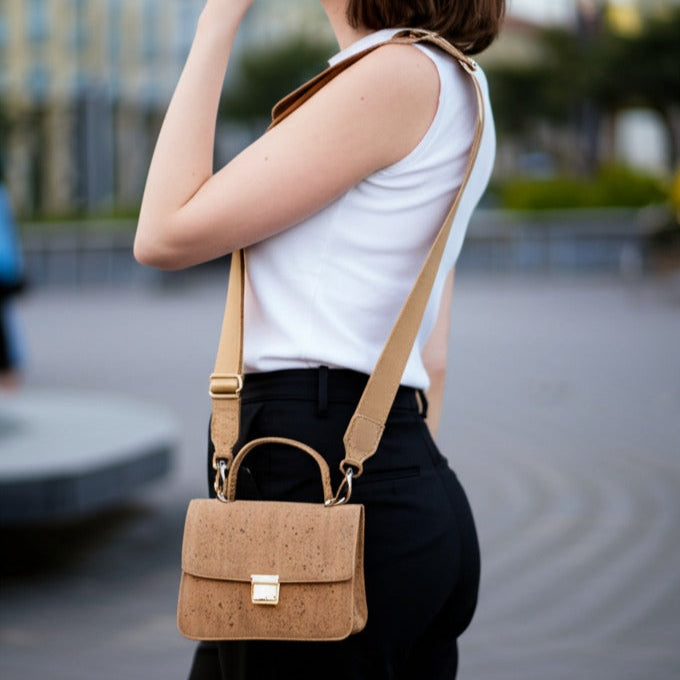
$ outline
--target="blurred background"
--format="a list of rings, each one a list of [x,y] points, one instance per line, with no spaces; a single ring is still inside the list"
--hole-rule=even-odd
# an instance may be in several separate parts
[[[502,36],[480,59],[489,79],[499,139],[497,170],[474,220],[459,264],[444,423],[437,439],[463,481],[476,512],[485,560],[479,616],[461,642],[461,678],[543,680],[567,678],[680,679],[680,528],[680,2],[659,0],[511,0]],[[206,385],[215,353],[229,264],[222,260],[185,272],[161,273],[138,266],[130,255],[136,216],[155,139],[192,39],[202,0],[0,0],[0,508],[1,574],[0,673],[3,679],[186,677],[194,647],[175,632],[174,617],[183,516],[188,499],[205,494],[205,449],[209,408]],[[319,70],[337,49],[316,0],[258,0],[244,20],[223,93],[215,151],[216,167],[224,163],[265,129],[272,103]]]

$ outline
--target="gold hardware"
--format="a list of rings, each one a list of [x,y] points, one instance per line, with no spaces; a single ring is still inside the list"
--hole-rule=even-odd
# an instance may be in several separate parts
[[[227,501],[226,494],[226,490],[228,478],[228,464],[226,460],[222,459],[219,459],[213,462],[213,466],[216,471],[214,483],[214,489],[219,500],[226,503]]]
[[[325,502],[325,506],[329,507],[342,505],[347,503],[351,498],[353,487],[353,479],[355,472],[352,467],[348,466],[345,472],[345,477],[341,483],[334,498]]]
[[[278,605],[279,599],[280,584],[278,575],[251,575],[251,595],[252,603],[256,605]]]
[[[210,377],[210,386],[209,393],[212,399],[237,399],[243,388],[243,376],[239,374],[231,374],[213,373]]]

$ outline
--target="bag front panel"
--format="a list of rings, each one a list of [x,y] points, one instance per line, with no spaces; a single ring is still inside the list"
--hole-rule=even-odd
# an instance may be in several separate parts
[[[365,626],[365,599],[363,603],[363,582],[359,588],[354,580],[335,583],[295,584],[281,584],[278,605],[259,605],[251,603],[251,583],[205,579],[182,573],[178,611],[178,628],[185,637],[198,640],[310,640],[328,641],[343,639]]]

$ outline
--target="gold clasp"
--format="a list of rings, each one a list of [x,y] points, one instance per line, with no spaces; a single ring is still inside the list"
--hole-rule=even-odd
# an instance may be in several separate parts
[[[253,604],[258,605],[278,605],[279,601],[280,584],[278,575],[251,575],[251,599]]]

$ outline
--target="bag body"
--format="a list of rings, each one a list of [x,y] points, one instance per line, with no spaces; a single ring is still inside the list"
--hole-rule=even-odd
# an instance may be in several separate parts
[[[239,501],[224,503],[214,499],[195,499],[190,502],[185,524],[182,554],[182,573],[178,612],[178,628],[185,637],[200,640],[252,639],[287,640],[339,640],[364,628],[367,618],[363,564],[364,514],[362,505],[327,507],[321,504],[266,501]]]
[[[303,443],[280,437],[264,437],[247,442],[234,459],[224,480],[225,492],[220,499],[192,499],[186,515],[182,552],[182,569],[177,616],[178,628],[186,638],[201,640],[341,640],[366,626],[367,612],[364,579],[364,510],[362,505],[347,505],[332,494],[330,470],[323,456]],[[259,500],[236,500],[237,485],[243,460],[255,450],[271,444],[297,450],[288,455],[307,454],[315,461],[321,474],[323,503],[300,503]]]

